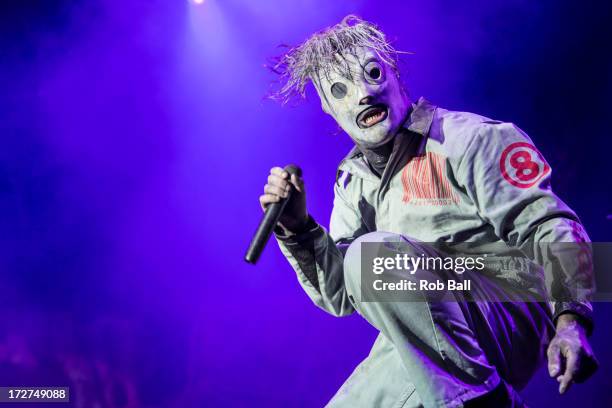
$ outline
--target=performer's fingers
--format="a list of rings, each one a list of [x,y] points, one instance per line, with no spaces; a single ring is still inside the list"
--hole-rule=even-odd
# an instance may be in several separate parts
[[[548,362],[548,369],[550,377],[555,377],[559,374],[561,369],[560,365],[560,349],[557,343],[553,342],[548,348],[547,352]]]
[[[572,383],[575,375],[579,368],[578,359],[578,355],[576,351],[571,349],[568,349],[565,356],[566,358],[566,366],[565,371],[563,375],[557,378],[560,383],[559,389],[559,393],[561,394],[565,393]]]
[[[277,175],[283,179],[289,178],[288,177],[288,173],[283,169],[279,167],[273,167],[271,170],[271,174]]]
[[[277,202],[281,199],[278,196],[270,194],[263,194],[265,195],[261,195],[259,199],[262,209],[264,209],[270,204],[276,202]]]
[[[268,184],[273,185],[285,190],[288,190],[288,185],[289,185],[288,181],[284,179],[280,176],[274,174],[270,174],[268,177]]]
[[[264,192],[268,194],[271,194],[286,198],[288,195],[287,190],[274,185],[268,184],[267,183],[264,187]]]
[[[270,173],[273,174],[280,176],[281,176],[284,170],[280,167],[276,166],[272,168],[271,167]]]

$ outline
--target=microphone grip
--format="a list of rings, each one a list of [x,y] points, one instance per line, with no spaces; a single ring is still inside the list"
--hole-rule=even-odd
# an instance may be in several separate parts
[[[293,187],[288,190],[288,197],[284,198],[277,202],[269,204],[266,208],[265,213],[253,238],[249,246],[244,259],[247,263],[255,264],[259,258],[265,246],[269,240],[288,201],[291,197],[294,189]],[[302,174],[300,170],[297,166],[289,165],[284,168],[290,175],[295,174],[299,176]]]

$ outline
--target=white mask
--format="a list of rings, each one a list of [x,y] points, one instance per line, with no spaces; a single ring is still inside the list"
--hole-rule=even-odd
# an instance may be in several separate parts
[[[350,54],[338,56],[339,64],[347,64],[350,69],[352,79],[348,79],[331,69],[328,75],[322,74],[317,78],[313,78],[313,82],[321,100],[323,110],[334,118],[339,125],[353,140],[356,144],[364,148],[373,148],[383,145],[392,139],[406,118],[409,106],[409,100],[401,85],[397,74],[393,67],[380,58],[376,52],[368,48],[359,48],[354,55]]]

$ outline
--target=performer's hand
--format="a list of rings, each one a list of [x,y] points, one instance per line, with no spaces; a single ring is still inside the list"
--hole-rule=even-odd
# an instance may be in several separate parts
[[[564,394],[573,382],[579,383],[584,381],[590,377],[598,368],[598,363],[594,355],[592,348],[588,342],[585,329],[579,322],[576,315],[567,313],[560,316],[557,321],[556,334],[549,345],[547,354],[548,358],[548,369],[550,376],[556,378],[560,384],[559,393]]]
[[[290,175],[280,167],[273,167],[270,172],[267,183],[264,187],[264,193],[259,199],[262,209],[265,209],[268,204],[277,202],[282,198],[287,197],[290,186],[294,186],[294,190],[279,220],[280,226],[284,229],[294,233],[299,232],[308,223],[308,214],[306,206],[306,197],[303,178],[294,175]]]

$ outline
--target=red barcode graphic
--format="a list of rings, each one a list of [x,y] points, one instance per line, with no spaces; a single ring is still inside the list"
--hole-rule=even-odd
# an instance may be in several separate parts
[[[459,199],[452,187],[446,176],[446,158],[442,155],[431,152],[427,152],[424,156],[419,156],[410,160],[404,168],[402,172],[402,180],[404,192],[402,201],[408,204],[425,205],[448,205],[459,202]]]

